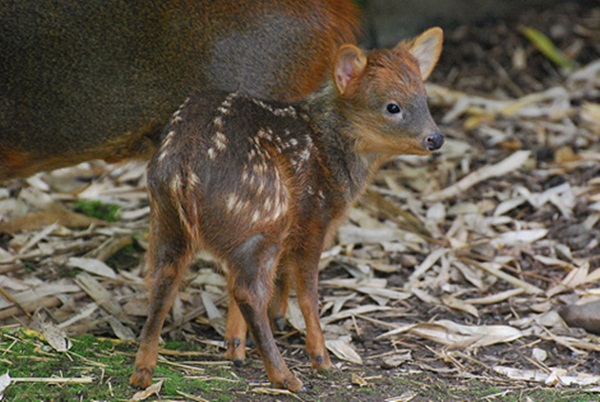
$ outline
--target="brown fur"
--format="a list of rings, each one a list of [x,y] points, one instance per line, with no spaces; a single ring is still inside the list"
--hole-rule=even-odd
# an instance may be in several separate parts
[[[421,74],[421,63],[433,69],[441,48],[441,29],[433,28],[412,41],[401,44],[393,51],[374,51],[367,55],[353,45],[342,45],[335,59],[332,82],[295,104],[267,102],[235,93],[205,91],[195,95],[181,107],[165,130],[162,145],[149,166],[148,181],[151,203],[151,245],[149,249],[150,309],[130,383],[148,387],[155,367],[160,330],[192,255],[201,248],[210,252],[227,268],[230,308],[226,327],[227,357],[239,364],[245,359],[246,330],[250,330],[264,363],[268,378],[274,386],[296,391],[303,385],[289,370],[275,344],[269,320],[281,318],[285,312],[290,282],[294,283],[306,325],[306,347],[314,369],[327,371],[331,366],[319,320],[318,303],[318,264],[323,247],[347,209],[361,195],[378,166],[394,154],[426,154],[441,147],[444,140],[428,112]]]
[[[200,89],[213,88],[244,93],[254,97],[284,101],[295,101],[315,90],[325,79],[337,49],[342,43],[355,42],[359,24],[359,11],[352,0],[258,0],[216,1],[211,0],[101,1],[76,0],[67,2],[47,1],[8,0],[0,2],[0,57],[3,67],[0,91],[0,181],[29,175],[38,171],[62,167],[91,159],[106,159],[113,162],[129,158],[149,158],[159,141],[160,132],[181,100]]]

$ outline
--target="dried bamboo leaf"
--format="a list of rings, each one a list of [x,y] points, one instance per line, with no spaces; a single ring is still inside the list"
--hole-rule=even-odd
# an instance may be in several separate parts
[[[56,296],[62,294],[80,292],[80,288],[69,281],[63,280],[55,283],[41,284],[41,285],[26,291],[17,293],[12,295],[19,304],[25,304],[38,301],[48,296]],[[2,299],[0,299],[0,310],[9,307],[12,303]]]
[[[163,384],[165,380],[163,379],[151,385],[147,388],[134,394],[131,399],[133,401],[141,401],[147,399],[152,396],[155,395],[160,397],[160,392]]]
[[[409,278],[409,283],[413,283],[419,280],[425,273],[428,270],[443,256],[449,252],[449,250],[445,248],[440,248],[435,250],[429,254],[425,260],[417,267],[413,273]]]
[[[549,230],[547,229],[531,229],[527,230],[520,230],[504,232],[497,237],[491,240],[491,244],[496,247],[518,244],[527,243],[532,243],[543,238],[548,234]]]
[[[11,234],[26,231],[38,230],[54,224],[71,228],[85,228],[94,225],[101,226],[106,224],[106,222],[67,210],[63,208],[57,208],[40,212],[12,218],[12,219],[4,222],[0,222],[0,233],[7,233]]]
[[[4,373],[5,374],[0,375],[0,400],[2,400],[4,395],[4,391],[11,385],[11,378],[8,372]]]
[[[306,332],[306,326],[302,312],[299,305],[296,297],[290,297],[288,301],[288,308],[286,313],[286,317],[291,326],[302,333]]]
[[[432,305],[437,305],[441,304],[440,300],[422,289],[416,288],[411,288],[411,292],[419,299],[427,304]]]
[[[136,337],[131,328],[127,327],[123,323],[113,316],[107,317],[107,321],[114,333],[117,338],[126,341],[132,341],[136,339]]]
[[[454,297],[450,296],[445,296],[440,299],[445,305],[453,309],[462,311],[472,315],[479,318],[479,314],[477,310],[474,306]]]
[[[585,262],[581,267],[578,267],[569,272],[565,278],[557,285],[549,289],[547,292],[548,297],[552,297],[560,293],[576,288],[581,285],[587,283],[588,274],[589,270],[589,262]]]
[[[50,322],[42,322],[40,325],[42,334],[50,346],[54,349],[59,352],[65,352],[69,350],[72,345],[68,339],[66,333],[61,329],[52,323]]]
[[[525,292],[533,294],[538,294],[543,293],[543,290],[537,287],[503,272],[498,269],[501,265],[497,263],[480,263],[471,259],[461,258],[461,261],[470,264],[491,274],[501,279],[518,288],[522,288]]]
[[[484,297],[478,298],[473,298],[464,301],[470,304],[494,304],[499,303],[506,300],[510,298],[524,293],[524,289],[520,288],[516,289],[513,289],[502,292]]]
[[[37,233],[19,250],[19,254],[23,254],[33,247],[46,237],[53,232],[58,228],[58,224],[51,224]]]
[[[550,373],[544,371],[532,370],[524,370],[503,366],[496,366],[492,369],[497,372],[506,376],[514,380],[528,381],[533,382],[540,382],[546,385],[551,386],[559,385],[568,386],[572,385],[585,386],[600,384],[600,376],[578,373],[575,375],[568,375],[568,373],[565,369],[552,368]]]
[[[548,353],[543,349],[539,348],[535,347],[537,348],[533,348],[532,352],[532,356],[535,360],[539,362],[544,362],[548,357]]]
[[[430,194],[424,197],[424,201],[432,203],[455,197],[477,184],[490,178],[495,177],[502,176],[518,169],[525,164],[531,155],[531,151],[517,151],[512,154],[497,164],[487,165],[471,173],[453,185],[442,190],[436,193]]]
[[[398,367],[408,361],[414,360],[411,353],[412,352],[408,351],[404,353],[397,353],[387,357],[383,358],[382,368],[389,369]]]
[[[338,358],[342,360],[348,361],[355,364],[363,364],[362,358],[360,356],[355,350],[348,339],[344,338],[333,340],[326,340],[325,343],[326,348]]]
[[[340,313],[321,318],[321,323],[324,325],[343,319],[355,316],[359,316],[363,314],[366,314],[377,311],[388,311],[392,309],[392,308],[384,306],[369,305],[366,305],[355,308],[341,311]]]
[[[79,286],[83,290],[104,309],[109,313],[113,315],[117,315],[121,313],[121,307],[113,298],[112,294],[90,275],[85,272],[82,272],[76,276],[75,281]]]
[[[362,293],[371,297],[381,297],[385,299],[396,300],[396,301],[405,300],[411,297],[413,295],[408,292],[401,292],[390,289],[373,287],[361,287],[363,286],[355,288],[358,292]]]
[[[351,382],[353,385],[357,385],[360,387],[364,387],[371,386],[371,384],[363,378],[361,377],[357,374],[353,372],[351,372]]]
[[[417,324],[408,331],[412,334],[446,345],[451,348],[456,349],[468,349],[477,348],[494,344],[511,342],[523,336],[523,332],[515,328],[504,325],[474,326],[460,325],[448,320],[441,320],[436,322]]]
[[[117,276],[114,270],[103,262],[97,259],[87,258],[71,257],[67,262],[67,266],[79,268],[89,273],[99,276],[111,279],[116,279]]]
[[[62,329],[67,328],[72,325],[79,321],[87,318],[91,316],[94,312],[98,310],[98,305],[95,303],[90,303],[86,306],[81,308],[79,313],[62,322],[57,326]]]

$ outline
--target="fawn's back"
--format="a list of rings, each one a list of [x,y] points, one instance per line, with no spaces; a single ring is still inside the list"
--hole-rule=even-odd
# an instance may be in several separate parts
[[[177,216],[163,219],[179,219],[186,224],[188,231],[199,243],[220,255],[235,247],[252,233],[270,233],[280,232],[294,223],[290,216],[308,217],[310,212],[321,208],[334,186],[325,156],[321,152],[323,138],[313,132],[307,112],[301,105],[289,105],[263,101],[240,94],[241,93],[203,92],[200,97],[193,97],[176,113],[166,132],[161,146],[153,159],[149,174],[149,186],[152,199],[159,200],[161,205],[172,203],[174,210],[181,209]],[[225,227],[236,227],[234,232],[219,230]]]

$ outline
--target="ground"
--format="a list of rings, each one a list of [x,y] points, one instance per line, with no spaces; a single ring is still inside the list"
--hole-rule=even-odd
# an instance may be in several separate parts
[[[194,264],[163,332],[165,342],[155,381],[165,380],[149,400],[322,401],[461,401],[465,400],[550,401],[598,401],[600,388],[598,327],[588,316],[589,332],[564,322],[559,313],[565,306],[598,301],[600,257],[600,7],[564,4],[551,9],[447,31],[444,52],[428,87],[432,112],[449,140],[440,154],[429,157],[400,157],[384,167],[363,199],[340,228],[335,246],[323,254],[320,288],[322,318],[335,369],[325,377],[312,372],[303,348],[303,325],[293,298],[286,330],[277,334],[278,344],[292,370],[303,380],[306,389],[295,395],[269,388],[260,359],[250,348],[250,360],[240,369],[223,360],[222,329],[227,306],[223,277],[209,260],[202,257]],[[0,376],[7,372],[14,381],[3,391],[7,400],[129,400],[136,391],[127,384],[148,299],[143,282],[148,216],[143,163],[114,166],[93,162],[0,186]],[[530,27],[546,35],[564,56],[557,55]],[[7,381],[0,377],[0,396]]]

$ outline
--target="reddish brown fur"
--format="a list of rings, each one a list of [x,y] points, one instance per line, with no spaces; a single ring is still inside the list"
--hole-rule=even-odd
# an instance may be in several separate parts
[[[342,45],[336,57],[332,82],[294,105],[266,102],[234,93],[206,91],[195,95],[176,113],[164,132],[162,145],[149,166],[148,177],[151,205],[151,244],[149,251],[151,309],[144,329],[131,384],[148,387],[155,367],[160,330],[192,255],[200,248],[211,252],[221,264],[227,266],[230,307],[226,328],[227,356],[239,364],[244,361],[246,330],[250,330],[264,363],[268,378],[273,385],[296,391],[303,385],[289,370],[275,344],[268,317],[279,319],[285,312],[290,281],[294,283],[306,325],[306,347],[314,369],[327,371],[331,366],[319,320],[318,303],[318,264],[323,247],[347,209],[362,192],[380,164],[393,154],[424,154],[441,147],[444,140],[428,112],[422,78],[426,78],[437,61],[441,44],[441,29],[426,31],[414,41],[398,45],[393,51],[374,51],[368,57],[353,45]]]
[[[129,158],[149,158],[156,149],[161,131],[181,100],[200,88],[216,88],[228,91],[237,91],[260,98],[294,102],[315,90],[325,80],[337,48],[345,42],[355,42],[359,24],[359,11],[352,0],[247,0],[227,1],[199,0],[135,2],[73,0],[69,2],[11,1],[0,2],[0,56],[4,71],[0,86],[0,181],[30,175],[38,171],[53,169],[92,159],[104,159],[113,162]]]

